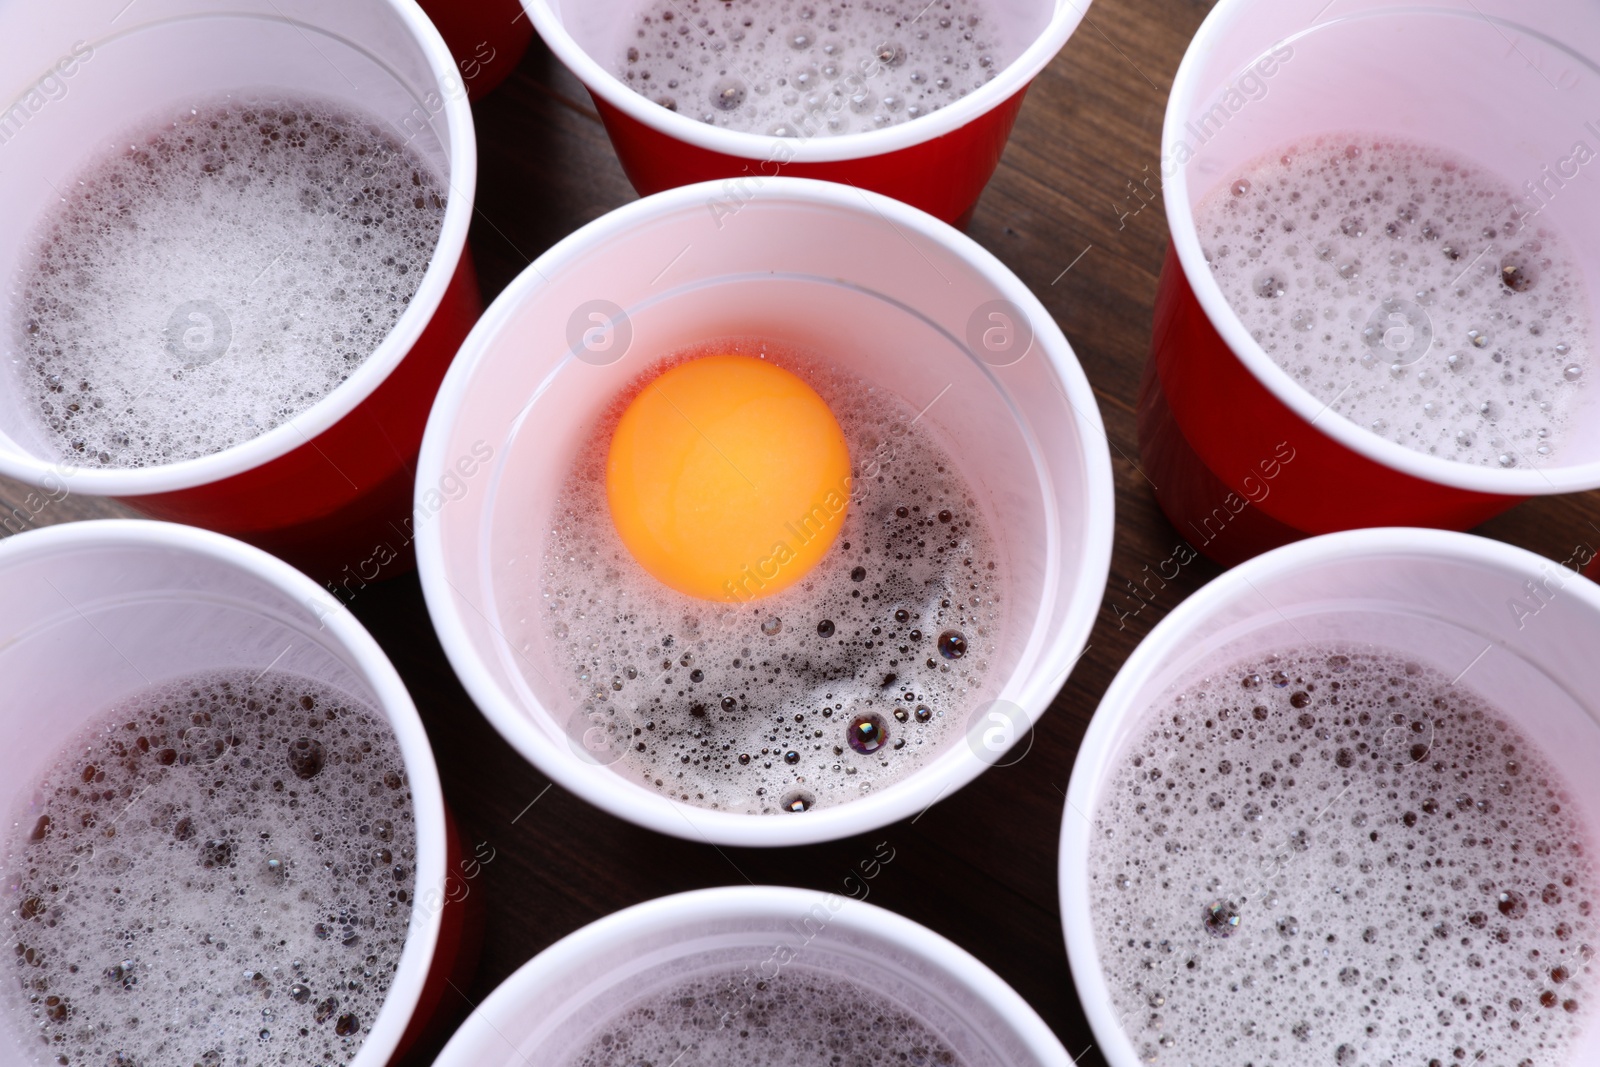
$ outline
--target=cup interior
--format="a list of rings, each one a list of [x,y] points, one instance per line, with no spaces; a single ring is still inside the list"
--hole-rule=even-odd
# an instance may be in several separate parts
[[[1323,135],[1368,134],[1437,146],[1503,179],[1528,213],[1527,227],[1562,232],[1584,278],[1590,323],[1600,322],[1600,247],[1584,239],[1600,216],[1600,183],[1581,160],[1600,154],[1600,30],[1579,0],[1530,5],[1510,0],[1469,0],[1397,5],[1379,0],[1241,2],[1219,6],[1192,44],[1168,105],[1162,170],[1169,221],[1186,275],[1212,321],[1265,385],[1283,398],[1301,396],[1310,416],[1323,406],[1275,366],[1234,315],[1205,262],[1193,215],[1198,204],[1242,167],[1290,144],[1308,144]],[[1536,470],[1470,472],[1459,463],[1406,451],[1331,412],[1328,420],[1363,442],[1360,450],[1406,470],[1410,464],[1449,484],[1480,478],[1497,492],[1550,493],[1600,482],[1600,399],[1588,389],[1570,416],[1569,443]]]
[[[1569,781],[1580,782],[1600,757],[1600,671],[1588,653],[1600,625],[1594,598],[1563,594],[1566,588],[1590,585],[1575,573],[1552,563],[1490,569],[1479,562],[1413,551],[1332,559],[1241,588],[1188,631],[1179,647],[1130,694],[1117,719],[1104,770],[1109,771],[1142,729],[1146,710],[1225,665],[1288,648],[1319,644],[1374,645],[1407,656],[1454,677],[1510,716]],[[1541,610],[1522,583],[1530,580],[1541,584],[1549,603]],[[1522,620],[1511,605],[1535,612]]]
[[[1120,1067],[1140,1060],[1112,1011],[1089,907],[1088,846],[1103,790],[1149,724],[1152,709],[1237,661],[1324,643],[1380,648],[1399,653],[1460,681],[1511,720],[1566,780],[1583,814],[1589,852],[1600,846],[1600,788],[1592,774],[1600,755],[1600,668],[1591,652],[1600,626],[1600,589],[1577,573],[1524,551],[1469,535],[1417,530],[1369,530],[1310,539],[1257,558],[1218,579],[1169,616],[1132,656],[1103,700],[1074,767],[1062,837],[1061,895],[1068,948],[1077,987],[1110,1061]],[[1412,739],[1395,736],[1397,752]],[[1530,582],[1542,591],[1538,600],[1530,592]]]
[[[497,570],[490,585],[503,629],[526,638],[512,653],[510,678],[526,708],[546,711],[571,739],[580,739],[589,727],[587,689],[548,666],[562,661],[549,627],[530,630],[515,623],[538,587],[525,552],[551,528],[557,501],[582,448],[607,428],[607,412],[649,365],[650,354],[666,355],[718,336],[756,336],[789,347],[827,355],[849,372],[922,408],[949,385],[948,407],[936,402],[918,426],[981,474],[990,526],[1002,539],[1008,609],[991,658],[992,676],[1000,680],[1034,668],[1041,651],[1036,639],[1052,608],[1046,565],[1053,554],[1026,551],[1035,544],[1054,550],[1064,533],[1041,479],[1043,461],[1028,430],[965,347],[920,313],[858,285],[818,275],[757,273],[746,269],[711,275],[641,300],[625,311],[634,334],[629,356],[604,368],[571,359],[547,379],[506,442],[503,467],[485,503],[491,558],[519,561]],[[878,511],[899,501],[871,491],[864,456],[854,456],[856,476],[865,483],[853,493],[852,506]],[[730,607],[748,616],[762,605],[758,602]]]
[[[417,887],[443,885],[445,860],[444,812],[436,771],[420,721],[396,675],[370,638],[310,581],[262,553],[220,537],[162,524],[120,521],[76,524],[12,538],[0,553],[0,611],[11,623],[12,635],[0,653],[0,672],[7,682],[0,694],[0,744],[7,754],[0,803],[8,827],[30,803],[37,780],[86,726],[108,708],[166,681],[222,669],[275,670],[328,684],[363,702],[387,718],[400,744],[412,793],[417,832]],[[352,1064],[375,1067],[387,1061],[408,1022],[434,951],[438,916],[418,908],[385,1006]],[[31,1063],[36,1050],[8,1027],[0,1025],[0,1049],[6,1062]]]
[[[552,636],[523,622],[541,598],[539,564],[559,492],[619,397],[658,360],[688,345],[730,336],[752,336],[810,351],[871,387],[889,391],[923,414],[917,423],[961,462],[1009,569],[1004,627],[994,638],[985,699],[1004,698],[1037,715],[1063,681],[1101,586],[1110,506],[1104,491],[1104,439],[1063,337],[1019,283],[953,231],[926,218],[887,218],[878,212],[890,202],[818,183],[786,179],[727,219],[710,210],[711,185],[673,191],[612,215],[565,242],[501,298],[465,348],[430,422],[420,483],[425,583],[445,644],[485,713],[530,758],[604,806],[680,835],[691,827],[659,797],[584,752],[586,689],[556,670]],[[982,764],[959,742],[922,773],[847,806],[856,831],[870,806],[909,804],[931,782],[966,781]],[[998,302],[1014,310],[1030,350],[1005,367],[975,356],[968,329]],[[602,355],[581,348],[580,337],[598,300],[613,308],[616,349]],[[861,507],[893,506],[886,494],[872,495],[872,456],[852,456]],[[679,806],[699,826],[749,818]],[[462,478],[475,452],[493,452],[488,473]],[[787,817],[757,820],[776,833],[809,832]]]
[[[766,133],[748,133],[711,126],[667,109],[634,92],[618,74],[624,54],[637,39],[639,15],[649,6],[642,0],[522,0],[543,37],[592,92],[647,125],[670,133],[679,140],[744,158],[777,158],[778,144],[784,146],[782,158],[803,161],[848,159],[878,154],[939,136],[968,122],[1021,90],[1058,51],[1083,17],[1088,4],[1077,0],[990,0],[982,6],[986,17],[1001,29],[998,36],[1011,60],[993,79],[959,101],[921,119],[887,128],[830,137],[777,138]],[[929,13],[914,3],[915,19]],[[768,32],[758,25],[751,33]]]
[[[0,101],[14,101],[0,116],[0,146],[12,164],[0,172],[0,191],[15,222],[0,232],[0,277],[19,278],[42,237],[40,221],[87,165],[145,122],[166,120],[180,107],[234,95],[311,95],[339,103],[365,116],[412,150],[451,188],[444,233],[413,303],[369,361],[299,421],[311,437],[370,392],[420,333],[455,268],[470,207],[470,175],[462,170],[463,147],[471,137],[462,91],[443,46],[423,17],[390,0],[350,0],[332,6],[307,0],[242,0],[222,12],[202,0],[154,0],[126,6],[95,1],[66,8],[6,8],[0,19]],[[36,483],[53,463],[67,464],[21,406],[32,401],[31,389],[0,389],[0,470]],[[93,492],[136,493],[156,489],[151,471],[84,471],[76,487]],[[24,311],[15,299],[0,306],[0,353],[14,359]],[[281,427],[223,455],[234,456],[267,438],[281,454],[307,439],[292,427]],[[208,457],[167,466],[220,473],[234,464]],[[445,58],[436,67],[432,43]],[[419,38],[419,25],[435,39]]]
[[[620,59],[628,47],[637,40],[637,16],[647,6],[640,0],[549,0],[550,11],[577,45],[603,68],[614,74]],[[1017,55],[1045,29],[1059,4],[1048,0],[990,0],[987,13],[999,23],[1006,51]],[[751,33],[765,33],[767,28],[758,26]]]
[[[1032,1067],[1066,1062],[1059,1044],[1023,1001],[980,963],[930,931],[873,906],[844,897],[785,889],[741,887],[692,893],[650,902],[602,920],[558,943],[517,972],[464,1025],[439,1059],[439,1067],[510,1067],[526,1063],[564,1064],[631,1007],[690,979],[727,977],[730,992],[759,981],[800,973],[820,979],[844,979],[880,995],[924,1021],[972,1067]],[[729,992],[733,1011],[738,1011],[739,993]]]

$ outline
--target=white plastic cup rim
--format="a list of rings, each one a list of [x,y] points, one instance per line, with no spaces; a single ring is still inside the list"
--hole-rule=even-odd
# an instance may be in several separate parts
[[[551,0],[521,0],[536,29],[555,55],[594,93],[635,121],[684,143],[707,151],[740,158],[769,159],[775,146],[785,145],[784,159],[791,164],[830,162],[879,156],[936,139],[965,126],[1026,87],[1064,45],[1084,17],[1092,0],[1055,0],[1056,9],[1045,29],[1020,55],[984,85],[947,106],[922,117],[880,130],[806,138],[783,138],[716,127],[664,108],[633,90],[578,45],[552,7]]]
[[[775,926],[805,912],[828,895],[820,892],[773,886],[733,886],[692,891],[654,899],[606,916],[559,940],[520,968],[478,1006],[437,1059],[433,1067],[482,1067],[481,1046],[491,1043],[515,1045],[515,1037],[540,1010],[532,995],[538,988],[582,966],[586,959],[609,949],[710,920],[772,919]],[[1023,998],[982,962],[935,931],[878,906],[851,899],[829,919],[829,928],[889,941],[927,961],[930,969],[956,978],[1011,1025],[1041,1062],[1066,1067],[1070,1062],[1055,1035]],[[519,1056],[506,1062],[523,1062]]]
[[[163,549],[216,561],[277,589],[316,615],[335,643],[348,652],[371,689],[401,748],[417,826],[416,886],[443,885],[446,873],[446,833],[442,790],[428,737],[406,687],[377,642],[343,606],[312,580],[270,554],[223,535],[186,526],[153,521],[116,519],[65,523],[0,540],[0,572],[25,561],[74,551],[129,548]],[[350,1067],[384,1067],[410,1024],[434,960],[440,930],[442,909],[414,909],[402,954],[381,1009]]]
[[[438,521],[418,524],[416,547],[421,583],[438,638],[464,687],[492,726],[535,766],[582,799],[629,822],[673,836],[738,846],[787,846],[835,840],[916,815],[971,781],[990,766],[963,744],[955,747],[969,758],[949,778],[934,777],[927,767],[893,786],[837,806],[816,808],[801,815],[749,815],[703,809],[645,792],[609,769],[584,764],[567,746],[545,736],[491,678],[466,627],[447,569]],[[1037,324],[1035,346],[1050,362],[1062,391],[1081,423],[1089,461],[1085,465],[1088,491],[1081,505],[1087,514],[1113,516],[1115,501],[1105,429],[1092,390],[1054,319],[1031,291],[990,252],[944,222],[889,197],[829,182],[784,177],[769,179],[759,198],[827,206],[854,212],[870,210],[903,233],[923,236],[963,260]],[[441,387],[424,438],[417,478],[419,488],[439,484],[448,463],[450,425],[465,400],[475,370],[522,307],[553,276],[617,234],[649,225],[652,219],[702,204],[722,187],[707,181],[642,198],[599,218],[551,247],[504,290],[474,327]],[[1073,591],[1068,618],[1053,646],[1040,652],[1041,669],[1017,700],[1033,726],[1064,683],[1094,624],[1110,563],[1112,522],[1091,522],[1077,566],[1084,579]]]
[[[1272,583],[1273,579],[1330,560],[1349,560],[1369,556],[1409,556],[1474,564],[1498,570],[1533,574],[1551,566],[1550,560],[1524,549],[1466,533],[1418,528],[1372,528],[1317,536],[1273,550],[1228,570],[1182,602],[1150,631],[1124,663],[1103,697],[1076,756],[1066,800],[1058,865],[1063,930],[1076,991],[1105,1057],[1113,1067],[1137,1067],[1140,1061],[1112,1003],[1100,957],[1095,924],[1090,914],[1088,859],[1094,810],[1105,780],[1088,769],[1110,765],[1119,721],[1144,710],[1133,705],[1134,698],[1168,661],[1182,652],[1196,621],[1206,618],[1246,589]],[[1580,600],[1600,618],[1600,586],[1576,576],[1562,588],[1562,596]]]
[[[1427,482],[1473,492],[1520,497],[1583,491],[1600,486],[1600,457],[1581,464],[1519,469],[1490,468],[1446,459],[1414,450],[1375,434],[1333,410],[1278,366],[1255,340],[1231,306],[1205,259],[1193,213],[1187,166],[1180,166],[1164,183],[1164,204],[1173,246],[1187,280],[1211,324],[1238,359],[1272,395],[1307,423],[1353,452],[1386,467]],[[1162,136],[1164,145],[1179,141],[1206,88],[1200,78],[1209,54],[1264,0],[1219,0],[1192,40],[1176,74],[1168,102]],[[1390,11],[1367,11],[1353,17],[1384,17]],[[1298,36],[1313,33],[1328,22],[1318,22]],[[1433,13],[1450,14],[1445,8]]]
[[[453,57],[440,34],[414,0],[388,0],[424,53],[436,80],[449,132],[450,173],[444,176],[449,188],[445,217],[435,250],[416,294],[378,348],[326,397],[276,428],[240,444],[211,455],[147,468],[109,469],[81,466],[68,459],[53,460],[0,450],[0,474],[33,485],[65,475],[73,491],[97,496],[132,497],[180,491],[218,482],[262,466],[312,441],[352,412],[386,381],[420,337],[438,310],[465,251],[476,185],[477,151],[470,106]]]

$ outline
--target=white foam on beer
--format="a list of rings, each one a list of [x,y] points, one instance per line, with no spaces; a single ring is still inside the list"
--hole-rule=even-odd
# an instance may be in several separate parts
[[[1293,145],[1234,172],[1196,207],[1196,224],[1203,248],[1229,304],[1272,359],[1332,410],[1398,444],[1441,458],[1494,467],[1523,467],[1561,458],[1593,368],[1593,323],[1580,267],[1563,237],[1538,219],[1503,180],[1482,168],[1425,145],[1342,135]]]
[[[1019,54],[987,0],[751,0],[734,5],[718,0],[652,0],[636,18],[638,25],[615,69],[626,85],[659,104],[707,123],[742,131],[803,138],[868,131],[892,126],[936,111],[984,85]]]
[[[566,691],[573,739],[599,729],[606,747],[592,754],[647,787],[696,806],[751,813],[775,813],[843,803],[903,779],[939,756],[963,734],[972,711],[994,697],[988,670],[1004,625],[1006,570],[978,492],[914,407],[870,383],[830,369],[814,357],[752,339],[728,339],[677,354],[634,381],[592,432],[554,509],[555,525],[510,562],[508,634],[534,685],[548,677]],[[664,587],[637,564],[617,535],[605,497],[604,467],[615,422],[638,389],[674,362],[717,351],[763,357],[803,377],[828,403],[850,446],[854,494],[837,541],[810,574],[778,593],[738,605],[691,598]],[[861,715],[876,715],[888,738],[871,754],[850,747],[846,732]],[[953,657],[941,651],[941,637],[952,632],[965,638],[965,654]]]
[[[446,192],[428,164],[373,120],[329,101],[304,97],[237,96],[197,105],[130,131],[88,164],[41,223],[36,241],[12,287],[11,326],[0,341],[40,436],[64,458],[86,466],[145,467],[205,456],[248,441],[294,418],[328,395],[379,346],[418,289],[441,232]]]
[[[382,1006],[404,945],[412,910],[416,837],[410,793],[396,738],[380,715],[341,692],[293,675],[240,669],[164,683],[107,711],[43,776],[27,809],[6,834],[4,898],[5,970],[0,1007],[41,1064],[233,1067],[346,1063],[354,1056]]]
[[[1402,1064],[1565,1065],[1594,1013],[1597,884],[1585,827],[1566,784],[1506,716],[1432,668],[1380,649],[1324,646],[1234,664],[1151,709],[1147,725],[1119,758],[1095,815],[1088,874],[1101,966],[1124,1030],[1146,1062],[1216,1067],[1239,1064],[1397,1065]]]
[[[962,1067],[965,1061],[929,1024],[866,986],[848,979],[790,964],[773,977],[757,979],[748,971],[706,975],[682,981],[642,998],[605,1024],[583,1049],[565,1061],[562,1067],[631,1067],[642,1064],[693,1064],[697,1067],[809,1067],[820,1064],[891,1064],[912,1067]]]

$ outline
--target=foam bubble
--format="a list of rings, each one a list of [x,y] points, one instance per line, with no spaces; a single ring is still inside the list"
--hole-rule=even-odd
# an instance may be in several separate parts
[[[1386,651],[1326,646],[1238,663],[1151,710],[1149,723],[1121,757],[1095,816],[1088,871],[1101,965],[1124,1030],[1147,1062],[1190,1064],[1568,1063],[1576,1040],[1593,1016],[1596,875],[1584,842],[1591,841],[1563,782],[1534,745],[1493,708],[1437,671]]]
[[[0,1003],[41,1063],[264,1067],[349,1062],[382,1006],[406,939],[414,890],[415,832],[411,800],[397,741],[380,715],[337,690],[288,674],[229,671],[163,684],[110,710],[41,778],[34,801],[8,834],[4,894],[8,971]]]
[[[773,977],[758,976],[748,969],[692,978],[642,998],[605,1025],[564,1067],[632,1067],[637,1064],[693,1063],[699,1067],[808,1067],[815,1064],[904,1064],[931,1067],[962,1067],[965,1061],[927,1023],[871,989],[842,977],[790,965]]]
[[[507,626],[514,648],[539,657],[539,672],[562,680],[570,707],[581,710],[583,726],[604,731],[620,772],[668,796],[700,806],[751,813],[774,813],[844,803],[903,779],[944,753],[980,702],[1003,627],[1006,571],[977,490],[912,406],[874,386],[829,369],[813,357],[754,340],[730,339],[683,352],[668,362],[717,351],[764,357],[802,376],[828,403],[849,442],[853,466],[852,501],[837,543],[811,573],[780,593],[739,605],[692,599],[665,588],[643,571],[621,543],[605,501],[604,466],[615,421],[635,391],[665,366],[643,375],[596,426],[557,502],[544,544],[514,559],[506,581],[514,605]]]
[[[445,191],[427,163],[370,119],[318,98],[234,98],[201,104],[121,136],[116,147],[93,161],[43,221],[32,253],[22,266],[5,347],[28,413],[43,440],[65,458],[86,466],[145,467],[205,456],[242,443],[286,422],[327,396],[379,346],[418,289],[441,232]]]
[[[637,15],[637,30],[615,65],[618,75],[630,88],[668,108],[715,126],[785,137],[827,136],[883,128],[932,113],[987,83],[1019,53],[1006,39],[989,0],[841,0],[831,3],[802,0],[748,0],[735,6],[718,0],[654,0]]]
[[[1342,135],[1270,153],[1224,181],[1196,207],[1197,230],[1216,278],[1234,311],[1271,358],[1330,409],[1406,448],[1461,462],[1507,469],[1561,458],[1582,399],[1584,372],[1592,360],[1593,327],[1580,267],[1563,238],[1527,212],[1526,202],[1494,174],[1425,145]]]

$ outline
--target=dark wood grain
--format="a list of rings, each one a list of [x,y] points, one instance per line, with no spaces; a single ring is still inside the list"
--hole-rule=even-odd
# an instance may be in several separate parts
[[[392,656],[415,696],[434,743],[447,796],[471,842],[487,842],[496,853],[471,888],[486,909],[487,936],[480,965],[452,1008],[462,1014],[540,949],[594,919],[648,898],[698,887],[754,882],[842,890],[844,877],[886,840],[896,856],[871,885],[870,899],[944,933],[992,967],[1038,1010],[1081,1064],[1101,1063],[1068,972],[1058,915],[1055,864],[1065,789],[1079,742],[1102,693],[1136,642],[1180,601],[1218,573],[1202,559],[1148,600],[1136,599],[1126,583],[1171,555],[1183,538],[1164,520],[1137,468],[1134,408],[1166,233],[1159,203],[1146,208],[1131,189],[1155,170],[1165,97],[1185,46],[1210,6],[1196,0],[1103,0],[1032,88],[1003,161],[969,231],[1036,291],[1070,338],[1099,399],[1113,450],[1118,514],[1110,589],[1087,653],[1042,721],[1029,754],[1018,765],[992,771],[915,820],[834,844],[777,851],[716,849],[648,833],[601,813],[551,784],[501,741],[460,689],[432,633],[414,575],[365,589],[352,607]],[[538,42],[512,78],[476,107],[481,161],[478,212],[470,237],[488,300],[542,251],[579,226],[634,198],[586,93]],[[1579,545],[1600,546],[1600,502],[1586,494],[1535,500],[1488,524],[1481,532],[1562,561]],[[74,496],[39,511],[33,526],[122,513],[115,505]],[[23,507],[27,488],[0,480],[0,505]],[[437,1042],[407,1062],[430,1063]]]

